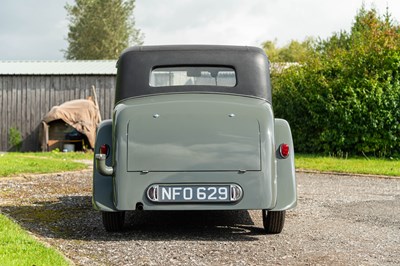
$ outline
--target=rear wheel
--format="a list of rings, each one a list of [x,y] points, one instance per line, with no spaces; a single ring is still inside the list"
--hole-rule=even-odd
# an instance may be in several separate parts
[[[105,228],[106,231],[111,232],[115,232],[120,231],[123,229],[125,217],[125,212],[102,212],[102,216],[103,224]]]
[[[285,218],[286,211],[272,211],[262,210],[263,222],[264,228],[267,234],[280,234],[284,226]]]

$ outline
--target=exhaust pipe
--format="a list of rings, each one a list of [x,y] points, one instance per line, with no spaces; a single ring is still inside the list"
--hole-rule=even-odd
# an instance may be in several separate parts
[[[139,211],[143,211],[143,204],[138,202],[136,205],[136,210]]]

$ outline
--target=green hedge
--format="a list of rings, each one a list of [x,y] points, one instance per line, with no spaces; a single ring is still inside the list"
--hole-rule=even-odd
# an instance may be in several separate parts
[[[337,33],[328,39],[317,43],[314,47],[314,53],[304,62],[299,66],[291,67],[281,72],[272,75],[274,109],[276,117],[282,117],[288,120],[292,128],[296,150],[308,153],[313,152],[361,154],[372,154],[376,156],[391,156],[400,155],[400,27],[392,22],[390,15],[379,16],[374,9],[366,11],[363,7],[357,15],[351,31]]]

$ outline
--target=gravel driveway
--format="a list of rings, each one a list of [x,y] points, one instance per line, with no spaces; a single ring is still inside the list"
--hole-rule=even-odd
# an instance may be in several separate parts
[[[299,198],[298,207],[288,212],[285,227],[280,235],[264,235],[262,228],[261,211],[195,212],[149,212],[133,213],[128,215],[128,225],[124,233],[105,233],[101,223],[100,214],[91,209],[91,171],[81,172],[9,179],[0,179],[0,210],[17,221],[25,228],[63,253],[77,265],[169,265],[173,264],[196,265],[266,265],[270,264],[371,265],[400,265],[400,179],[394,179],[302,173],[297,173]]]

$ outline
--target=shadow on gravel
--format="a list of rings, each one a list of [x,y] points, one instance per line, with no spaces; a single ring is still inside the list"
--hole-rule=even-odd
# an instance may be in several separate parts
[[[17,206],[1,206],[0,211],[15,219],[21,226],[34,233],[49,238],[56,238],[91,241],[123,241],[136,240],[157,241],[180,240],[213,241],[257,241],[260,235],[264,235],[264,229],[255,227],[248,211],[153,211],[127,212],[124,232],[110,233],[105,231],[102,224],[101,213],[92,209],[90,196],[75,196],[71,197],[60,197],[58,201],[44,202],[35,202],[29,205]]]

